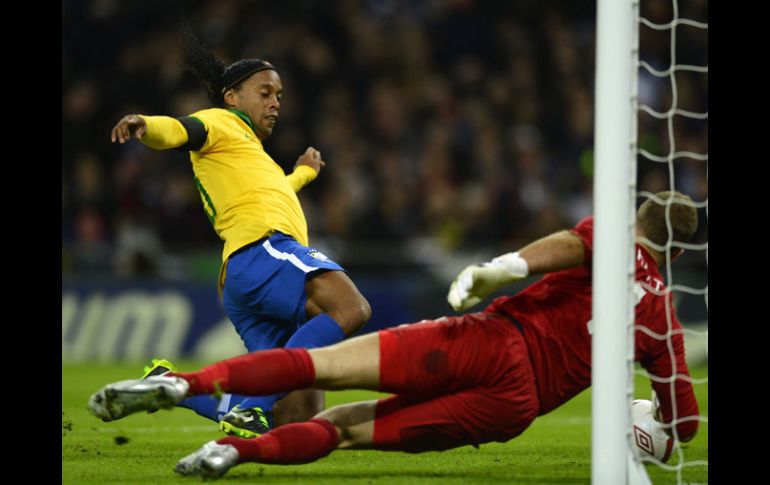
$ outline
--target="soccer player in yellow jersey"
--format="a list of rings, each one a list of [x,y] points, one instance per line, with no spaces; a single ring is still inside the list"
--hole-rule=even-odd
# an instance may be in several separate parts
[[[243,59],[226,66],[199,42],[187,24],[182,27],[186,64],[203,83],[214,106],[179,118],[133,114],[123,117],[112,129],[111,140],[122,144],[133,138],[154,149],[189,150],[196,185],[201,195],[204,210],[224,245],[219,283],[225,310],[249,352],[277,347],[310,348],[325,346],[338,342],[360,329],[370,317],[370,306],[341,267],[308,245],[307,225],[296,192],[315,178],[325,164],[319,151],[310,146],[299,158],[289,176],[264,150],[262,141],[270,136],[279,118],[282,93],[281,78],[272,63],[259,59]],[[308,419],[325,408],[322,391],[308,390],[285,395],[252,397],[225,394],[220,398],[199,395],[179,404],[218,422],[223,431],[243,437],[254,437],[267,431],[272,424],[274,404],[276,424]]]

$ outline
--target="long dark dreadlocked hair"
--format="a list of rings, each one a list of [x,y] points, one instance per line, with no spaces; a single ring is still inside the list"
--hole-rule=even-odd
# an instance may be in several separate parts
[[[276,70],[270,62],[259,59],[241,59],[228,66],[214,56],[213,52],[197,37],[187,17],[183,16],[180,21],[180,30],[183,46],[185,64],[203,84],[209,98],[214,105],[221,107],[224,103],[224,92],[235,87],[256,72],[268,69]]]

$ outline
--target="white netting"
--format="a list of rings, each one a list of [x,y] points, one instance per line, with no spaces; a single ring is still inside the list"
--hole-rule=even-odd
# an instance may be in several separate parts
[[[637,180],[639,203],[651,198],[656,199],[655,193],[665,190],[677,190],[690,196],[699,214],[699,227],[695,237],[687,244],[670,242],[662,247],[646,240],[650,246],[669,255],[675,248],[685,248],[685,253],[673,266],[669,260],[660,271],[666,279],[667,292],[673,293],[678,317],[684,328],[676,332],[683,334],[693,384],[699,396],[707,396],[708,302],[708,91],[708,59],[707,55],[708,23],[707,1],[641,0],[638,6],[639,39],[636,104],[638,129],[637,136]],[[671,459],[666,464],[650,459],[679,483],[692,481],[687,470],[708,468],[708,454],[694,453],[688,445],[677,444]],[[699,397],[700,423],[697,440],[707,440],[708,402]],[[669,313],[669,333],[659,336],[645,327],[635,326],[636,331],[642,331],[654,338],[667,341],[669,350],[673,354],[670,338],[673,334]],[[673,379],[679,376],[663,379],[637,370],[654,381],[669,383],[673,393]],[[654,288],[643,287],[648,292],[662,294]],[[675,423],[684,422],[675,415]]]

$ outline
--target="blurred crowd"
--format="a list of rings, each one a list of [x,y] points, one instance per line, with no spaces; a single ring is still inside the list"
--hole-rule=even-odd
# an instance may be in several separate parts
[[[267,152],[288,171],[308,145],[318,148],[327,164],[321,176],[301,192],[312,243],[322,240],[371,243],[387,262],[389,249],[419,238],[447,251],[466,251],[482,247],[495,254],[574,223],[592,211],[593,103],[596,10],[594,1],[355,0],[286,2],[214,0],[186,2],[193,27],[225,63],[249,56],[267,59],[278,68],[284,87],[280,121],[265,145]],[[62,245],[64,274],[99,275],[175,274],[173,261],[158,269],[161,255],[220,251],[220,243],[203,212],[186,153],[152,151],[135,142],[115,146],[109,142],[110,127],[127,113],[183,115],[209,106],[203,90],[184,67],[175,22],[179,2],[123,2],[116,0],[67,0],[62,5]],[[639,102],[663,113],[674,104],[686,111],[707,113],[707,74],[681,70],[661,78],[640,67]],[[639,112],[639,147],[663,157],[672,150],[707,154],[708,121],[676,116],[670,121]],[[672,63],[707,66],[707,31],[680,24],[675,49],[671,50],[671,34],[640,26],[640,58],[657,70],[667,70]],[[688,158],[677,159],[670,165],[639,157],[639,189],[656,192],[674,186],[699,202],[707,199],[707,162]],[[673,17],[671,0],[641,0],[641,15],[655,23],[669,23]],[[707,0],[679,1],[679,17],[707,22]],[[704,212],[698,239],[708,239]],[[334,256],[345,264],[345,252]]]

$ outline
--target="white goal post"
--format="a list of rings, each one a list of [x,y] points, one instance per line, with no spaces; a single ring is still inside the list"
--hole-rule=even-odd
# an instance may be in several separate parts
[[[633,335],[628,326],[618,323],[633,321],[633,305],[630,292],[634,281],[633,232],[635,191],[635,148],[636,136],[633,98],[636,58],[635,37],[635,9],[632,0],[597,0],[595,112],[594,228],[592,355],[592,455],[591,476],[593,485],[616,485],[629,483],[629,470],[636,469],[629,460],[630,394],[632,387],[632,368],[628,358]]]

